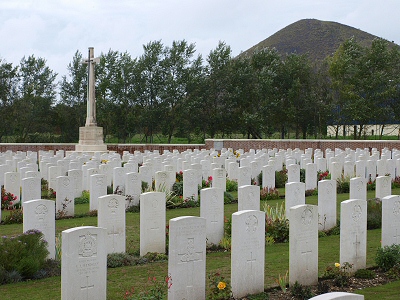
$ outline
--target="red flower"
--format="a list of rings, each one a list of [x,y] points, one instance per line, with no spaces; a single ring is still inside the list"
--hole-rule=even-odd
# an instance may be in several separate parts
[[[4,198],[4,201],[8,201],[8,196],[4,196],[3,200]]]
[[[212,181],[213,180],[212,176],[209,176],[208,179],[208,181]]]

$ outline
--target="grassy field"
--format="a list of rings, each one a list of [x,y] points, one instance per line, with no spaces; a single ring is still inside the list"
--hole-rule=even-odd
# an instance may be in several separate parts
[[[168,273],[166,261],[136,266],[107,269],[107,299],[123,299],[125,292],[133,287],[136,291],[148,288],[148,276],[155,277],[159,280],[163,280]],[[47,279],[24,282],[0,286],[0,299],[4,300],[33,299],[61,299],[61,277],[53,277]],[[289,267],[289,243],[267,245],[265,252],[265,287],[277,286],[276,280],[279,275],[284,275]],[[327,236],[319,238],[319,275],[322,275],[327,265],[332,266],[339,261],[339,236]],[[230,252],[212,252],[207,254],[206,269],[207,274],[217,271],[229,278],[230,274]],[[139,213],[126,213],[126,219],[127,253],[139,253]],[[400,280],[390,284],[358,291],[357,293],[364,294],[367,299],[377,299],[379,293],[379,299],[399,299]],[[375,265],[374,259],[381,240],[381,230],[368,230],[367,245],[367,268]],[[97,225],[97,217],[85,217],[81,218],[56,220],[56,230],[59,234],[62,230],[78,226]],[[183,209],[167,210],[167,220],[180,216],[200,216],[200,208],[187,208]],[[13,235],[22,233],[22,224],[0,225],[0,235]],[[237,204],[225,205],[225,216],[229,217],[232,213],[237,211]],[[89,212],[89,204],[75,205],[75,213]],[[338,216],[340,211],[340,202],[349,198],[347,194],[338,194]],[[317,196],[306,197],[307,204],[317,204]],[[283,200],[267,201],[271,205],[282,202]],[[368,192],[368,198],[375,198],[375,192]],[[395,189],[392,194],[400,194],[400,189]]]

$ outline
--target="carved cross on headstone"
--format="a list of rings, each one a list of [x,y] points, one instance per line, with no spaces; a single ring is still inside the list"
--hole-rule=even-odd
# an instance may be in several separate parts
[[[93,289],[94,288],[94,284],[89,284],[89,276],[86,276],[86,283],[84,283],[81,285],[81,289],[82,291],[86,291],[86,299],[88,300],[89,298],[89,289]]]
[[[85,60],[84,63],[88,64],[88,74],[87,97],[87,114],[85,126],[97,126],[96,119],[96,110],[95,89],[95,77],[94,66],[100,62],[100,57],[94,58],[94,49],[93,47],[89,47],[88,59]]]
[[[247,263],[251,265],[250,266],[251,273],[253,276],[253,263],[256,263],[256,258],[253,258],[253,254],[254,253],[250,252],[250,257],[251,258],[247,259]]]

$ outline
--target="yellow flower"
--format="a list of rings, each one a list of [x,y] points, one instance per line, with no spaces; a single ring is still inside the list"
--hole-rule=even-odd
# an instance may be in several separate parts
[[[222,290],[226,288],[226,283],[221,281],[222,282],[219,282],[217,286],[219,290]]]
[[[338,268],[340,267],[340,263],[335,263],[335,267]]]

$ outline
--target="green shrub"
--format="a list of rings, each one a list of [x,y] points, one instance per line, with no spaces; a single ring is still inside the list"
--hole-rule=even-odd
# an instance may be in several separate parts
[[[392,189],[400,188],[400,176],[397,176],[392,182]]]
[[[90,202],[90,195],[89,191],[85,190],[83,192],[82,190],[82,194],[81,196],[74,199],[74,203],[77,204],[85,204]]]
[[[272,237],[275,242],[289,242],[289,222],[286,218],[285,213],[285,206],[283,201],[280,205],[277,202],[276,207],[272,207],[267,204],[264,205],[265,217],[266,218],[265,223],[265,231],[266,237]]]
[[[385,271],[387,271],[397,264],[400,264],[400,245],[392,244],[394,245],[382,247],[384,248],[379,247],[376,254],[375,261],[378,267]]]
[[[34,275],[44,266],[48,254],[47,243],[43,238],[43,234],[37,230],[29,230],[25,233],[15,237],[9,237],[3,236],[0,241],[0,268],[2,271],[5,282],[13,281],[9,278],[18,278],[18,274],[24,279],[29,279],[34,278]],[[19,274],[13,273],[11,272],[16,272]]]
[[[300,182],[306,183],[305,182],[305,169],[301,168],[300,171]]]
[[[371,182],[373,181],[368,181],[367,184],[367,190],[370,191],[376,190],[375,189],[375,181]]]
[[[304,286],[296,281],[293,286],[290,287],[291,295],[297,299],[300,299],[305,300],[309,299],[313,297],[313,293],[311,292],[311,288],[308,286]]]
[[[367,228],[368,230],[373,229],[380,229],[382,224],[382,202],[378,199],[371,199],[367,201]]]
[[[172,189],[173,193],[177,196],[183,196],[183,183],[181,180],[180,182],[176,182],[173,184]]]
[[[273,188],[265,187],[261,189],[260,194],[260,200],[276,200],[280,198],[279,191],[275,188]]]
[[[284,170],[278,171],[275,172],[275,187],[278,188],[284,188],[287,181],[287,171],[285,168]]]
[[[337,192],[338,194],[345,193],[349,193],[350,187],[350,177],[344,177],[342,174],[341,178],[337,179]]]
[[[347,262],[346,262],[341,265],[339,263],[335,263],[335,266],[328,266],[325,270],[323,277],[325,279],[334,279],[334,282],[335,286],[340,287],[344,287],[349,285],[351,275],[351,271],[352,265]]]
[[[129,266],[133,265],[134,257],[126,253],[112,253],[107,255],[107,267],[109,268],[113,268],[125,266]]]
[[[261,171],[257,177],[260,187],[262,185],[262,181],[263,175]]]
[[[354,277],[364,279],[371,279],[375,278],[376,274],[373,270],[365,269],[359,269],[354,273]]]
[[[19,224],[23,223],[23,213],[22,209],[12,209],[14,210],[10,210],[8,215],[4,217],[4,224]]]
[[[224,192],[224,204],[230,204],[234,202],[235,200],[233,196],[228,192]]]
[[[236,180],[231,180],[227,178],[226,181],[226,191],[229,192],[233,192],[238,191],[238,184]]]
[[[208,295],[207,299],[214,300],[218,300],[231,299],[232,294],[229,280],[227,279],[218,272],[216,272],[208,275]]]

